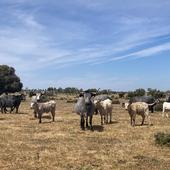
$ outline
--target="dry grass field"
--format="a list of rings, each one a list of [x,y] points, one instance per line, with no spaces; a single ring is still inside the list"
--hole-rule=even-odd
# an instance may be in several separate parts
[[[19,114],[0,114],[0,170],[54,170],[52,169],[61,170],[93,170],[134,169],[142,169],[159,170],[170,169],[170,148],[164,147],[156,146],[154,140],[154,134],[158,132],[170,132],[170,119],[165,119],[161,117],[161,113],[159,112],[152,114],[151,119],[153,126],[149,127],[147,125],[132,127],[130,125],[128,112],[118,105],[113,105],[113,122],[114,123],[102,126],[100,124],[100,115],[95,115],[93,120],[94,132],[89,130],[83,131],[79,129],[79,115],[72,113],[73,103],[67,103],[63,100],[58,100],[57,103],[56,122],[52,122],[49,116],[45,114],[42,120],[43,124],[38,124],[38,120],[33,117],[32,111],[29,107],[29,102],[23,102],[20,107]],[[137,116],[137,124],[141,123],[141,117]]]

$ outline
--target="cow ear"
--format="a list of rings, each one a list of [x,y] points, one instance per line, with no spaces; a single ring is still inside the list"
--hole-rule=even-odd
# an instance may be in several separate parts
[[[83,97],[84,95],[84,93],[80,93],[79,96],[79,97]]]
[[[97,94],[93,92],[94,93],[90,93],[92,94],[90,95],[95,97],[96,95]]]

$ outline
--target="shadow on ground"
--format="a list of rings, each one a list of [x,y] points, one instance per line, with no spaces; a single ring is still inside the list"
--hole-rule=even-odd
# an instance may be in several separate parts
[[[103,126],[99,125],[93,125],[93,131],[103,132],[104,128]]]

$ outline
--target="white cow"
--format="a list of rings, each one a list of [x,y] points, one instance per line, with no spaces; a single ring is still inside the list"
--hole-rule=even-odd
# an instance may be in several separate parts
[[[169,117],[168,113],[166,111],[169,110],[170,112],[170,102],[165,102],[164,101],[163,106],[162,116],[165,117],[165,114],[167,118],[168,117]],[[164,113],[166,112],[166,114]]]
[[[128,110],[129,102],[126,102],[125,105],[125,110]]]
[[[95,100],[94,103],[96,107],[100,113],[101,117],[101,123],[103,126],[103,116],[106,124],[107,122],[108,124],[108,117],[110,117],[110,121],[109,121],[111,124],[112,120],[112,100],[108,99],[102,101],[98,100],[100,101]]]

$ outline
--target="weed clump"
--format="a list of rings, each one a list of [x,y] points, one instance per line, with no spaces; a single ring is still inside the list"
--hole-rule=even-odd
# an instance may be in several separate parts
[[[158,133],[154,135],[156,144],[158,144],[162,146],[165,146],[170,147],[170,133],[165,134],[167,133],[158,132]]]

